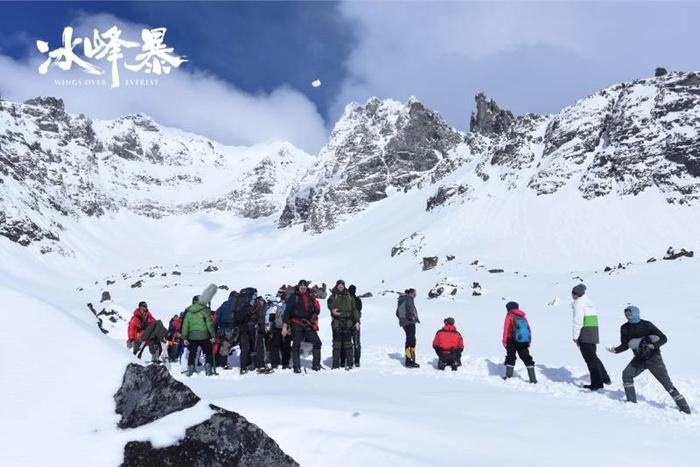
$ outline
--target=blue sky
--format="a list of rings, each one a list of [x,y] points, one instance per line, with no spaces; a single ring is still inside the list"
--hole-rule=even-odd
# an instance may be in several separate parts
[[[413,95],[440,113],[454,126],[466,131],[475,93],[482,90],[515,113],[552,113],[594,91],[615,83],[653,75],[656,65],[684,71],[700,70],[700,4],[696,2],[461,3],[453,2],[186,2],[0,2],[0,94],[14,100],[47,93],[63,96],[69,110],[101,118],[113,118],[123,113],[146,112],[162,123],[200,133],[229,144],[250,144],[284,138],[312,153],[319,149],[347,102],[364,102],[371,96],[404,100]],[[41,57],[32,44],[42,38],[57,46],[64,26],[73,25],[84,30],[114,22],[137,36],[141,26],[168,27],[166,42],[191,60],[158,89],[123,91],[59,88],[34,71]],[[309,84],[317,77],[324,84],[316,89]],[[61,70],[50,70],[56,78]]]

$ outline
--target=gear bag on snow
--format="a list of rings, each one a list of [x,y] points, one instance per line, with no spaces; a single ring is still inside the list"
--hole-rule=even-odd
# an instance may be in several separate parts
[[[524,318],[514,315],[514,324],[512,336],[513,340],[518,343],[526,343],[530,342],[530,332],[527,321]]]
[[[251,319],[251,315],[257,296],[257,289],[250,287],[239,290],[239,294],[233,307],[233,312],[234,318],[237,324],[247,323]]]

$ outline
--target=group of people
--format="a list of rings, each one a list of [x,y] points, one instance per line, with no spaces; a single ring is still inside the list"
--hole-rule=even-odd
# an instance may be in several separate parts
[[[674,400],[679,410],[687,414],[691,412],[687,401],[672,383],[661,355],[660,348],[668,339],[653,323],[640,319],[640,308],[631,304],[623,310],[627,321],[620,328],[621,342],[619,346],[606,348],[610,352],[616,354],[631,349],[634,356],[623,372],[622,377],[626,400],[633,403],[637,402],[634,379],[648,369]],[[590,373],[590,383],[583,387],[595,392],[612,382],[601,360],[597,355],[599,340],[598,318],[594,304],[586,294],[587,287],[581,283],[572,288],[572,336],[574,344],[578,347]],[[526,366],[530,383],[537,383],[534,360],[529,351],[532,340],[532,332],[526,314],[515,301],[506,303],[506,313],[503,327],[502,344],[506,351],[504,380],[513,377],[517,354]],[[464,346],[462,337],[455,327],[455,320],[449,317],[444,320],[444,327],[437,331],[433,343],[433,347],[438,357],[438,369],[444,370],[449,365],[454,372],[461,364],[461,356]],[[419,367],[415,360],[416,324],[420,322],[414,302],[416,295],[415,289],[407,289],[398,299],[396,314],[405,333],[405,366],[409,368]]]
[[[296,286],[281,286],[274,297],[257,295],[257,289],[249,288],[231,292],[227,300],[214,311],[210,305],[217,286],[211,285],[201,295],[193,297],[192,303],[183,313],[172,318],[167,331],[151,314],[145,302],[140,302],[129,324],[129,345],[138,356],[147,347],[156,361],[162,352],[160,341],[165,336],[170,361],[177,361],[187,348],[187,376],[193,375],[199,348],[204,356],[206,375],[214,374],[217,366],[229,369],[228,358],[236,344],[240,347],[240,373],[255,369],[263,374],[280,367],[284,369],[292,368],[295,373],[301,373],[301,343],[308,342],[312,349],[312,370],[321,370],[321,340],[318,335],[318,318],[321,308],[317,295],[309,289],[309,282],[301,279]],[[660,348],[668,339],[653,323],[641,319],[639,307],[631,305],[623,309],[627,322],[621,326],[621,342],[619,346],[606,348],[610,353],[620,353],[632,348],[633,358],[623,372],[622,378],[627,401],[637,403],[633,379],[648,369],[669,393],[682,412],[691,413],[688,404],[672,383],[660,353]],[[331,291],[326,303],[332,319],[332,369],[360,367],[361,346],[360,340],[362,301],[356,294],[355,285],[346,288],[344,280],[338,280]],[[572,337],[588,368],[591,382],[583,387],[595,391],[612,382],[597,352],[599,337],[597,313],[583,283],[572,288]],[[506,349],[504,380],[513,377],[517,356],[525,363],[530,383],[537,383],[534,360],[530,353],[532,333],[526,314],[515,301],[509,301],[506,306],[501,345]],[[404,363],[407,368],[421,367],[416,361],[416,325],[420,322],[415,304],[416,290],[411,288],[398,296],[396,311],[399,325],[405,332]],[[437,368],[443,370],[449,367],[455,372],[460,366],[464,343],[452,317],[447,317],[435,335],[432,346],[438,358]]]
[[[211,300],[216,292],[216,286],[211,285],[200,295],[193,297],[191,305],[178,315],[173,316],[165,333],[156,335],[151,330],[159,326],[145,302],[140,302],[129,323],[127,345],[140,355],[144,348],[149,348],[154,362],[159,362],[162,354],[161,340],[165,340],[169,361],[179,361],[186,349],[188,353],[186,375],[194,374],[200,353],[204,358],[205,375],[215,374],[217,366],[230,370],[229,356],[237,345],[240,350],[240,374],[256,369],[260,373],[268,373],[280,367],[301,373],[301,349],[304,342],[311,345],[313,371],[321,370],[321,340],[318,335],[318,318],[321,308],[317,294],[310,288],[308,280],[300,280],[296,286],[281,285],[275,296],[262,296],[252,287],[230,292],[228,299],[215,309],[211,308]],[[327,298],[327,306],[332,319],[331,324],[333,339],[332,369],[360,367],[361,350],[360,329],[362,302],[353,284],[347,287],[343,280],[338,280]]]

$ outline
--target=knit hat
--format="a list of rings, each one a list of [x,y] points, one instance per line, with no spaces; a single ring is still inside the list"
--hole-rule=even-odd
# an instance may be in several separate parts
[[[140,303],[139,301],[138,307],[144,306],[144,307],[148,308],[148,306],[146,302],[145,301],[141,301]]]
[[[627,319],[629,323],[635,324],[640,322],[640,309],[636,306],[632,305],[625,307],[624,311],[627,312],[629,311],[631,313],[631,317]]]
[[[355,295],[356,293],[356,286],[353,284],[348,287],[348,290],[351,295]]]
[[[444,324],[449,325],[454,325],[455,323],[455,322],[454,318],[450,317],[448,317],[444,319]]]
[[[511,301],[507,303],[506,306],[507,311],[511,311],[517,309],[519,309],[519,305],[517,302]]]
[[[308,281],[303,279],[301,279],[300,281],[299,279],[298,286],[307,286],[308,288]]]
[[[345,281],[341,279],[337,280],[336,285],[343,284],[341,285],[345,286]]]
[[[572,293],[580,297],[581,296],[585,295],[586,289],[587,289],[585,285],[581,283],[572,288]]]

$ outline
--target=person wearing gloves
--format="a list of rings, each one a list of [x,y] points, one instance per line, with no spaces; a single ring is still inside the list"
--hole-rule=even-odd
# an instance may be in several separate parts
[[[621,343],[618,347],[609,347],[607,351],[617,354],[632,348],[634,357],[624,370],[622,376],[626,400],[633,403],[637,402],[636,393],[633,379],[648,369],[674,400],[679,410],[687,414],[691,413],[689,406],[683,395],[679,393],[672,383],[661,355],[660,347],[667,342],[667,338],[653,323],[640,319],[640,309],[634,305],[630,305],[623,310],[627,321],[620,329]]]
[[[610,378],[603,364],[598,357],[596,347],[599,342],[598,317],[593,303],[586,294],[586,286],[583,284],[579,284],[572,288],[573,333],[572,335],[574,343],[578,346],[588,368],[590,375],[590,384],[584,385],[584,389],[597,390],[603,388],[603,384],[611,384]]]

